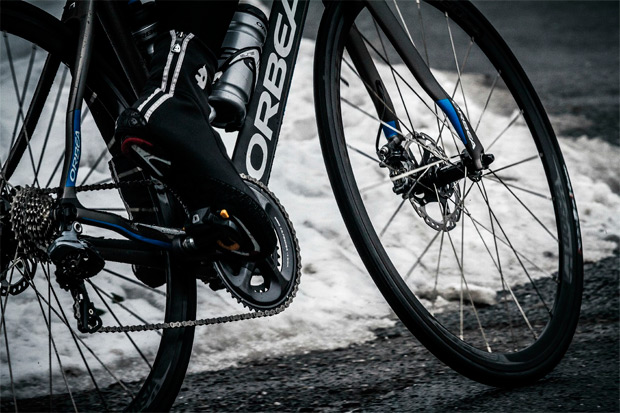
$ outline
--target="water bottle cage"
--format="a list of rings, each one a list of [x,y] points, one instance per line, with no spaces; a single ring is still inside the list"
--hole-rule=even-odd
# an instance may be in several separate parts
[[[261,49],[257,47],[249,47],[240,49],[234,53],[222,63],[214,77],[214,84],[218,80],[225,71],[234,64],[243,61],[251,61],[254,65],[252,85],[254,85],[252,92],[256,87],[258,79],[258,72],[260,65],[260,57]]]

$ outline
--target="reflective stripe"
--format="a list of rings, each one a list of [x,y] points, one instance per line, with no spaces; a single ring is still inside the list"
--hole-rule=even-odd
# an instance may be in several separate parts
[[[172,97],[173,97],[178,79],[186,52],[189,41],[193,39],[194,35],[189,33],[182,43],[181,49],[175,68],[171,83],[169,92],[158,98],[155,102],[147,111],[144,115],[145,121],[148,122],[152,114],[167,100]],[[169,71],[170,68],[168,64],[165,74]]]
[[[173,50],[175,44],[177,39],[175,30],[171,30],[170,32],[172,40],[171,41],[170,49],[167,60],[166,65],[163,72],[161,88],[162,91],[165,91],[168,79],[168,73],[170,69],[174,55]]]

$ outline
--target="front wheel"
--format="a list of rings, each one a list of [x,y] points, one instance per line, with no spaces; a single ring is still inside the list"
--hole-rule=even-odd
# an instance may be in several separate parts
[[[320,28],[315,59],[315,101],[322,148],[330,180],[349,233],[372,278],[399,318],[432,353],[463,375],[496,387],[528,384],[552,370],[565,353],[576,328],[581,300],[583,271],[578,220],[572,190],[555,135],[536,93],[513,55],[487,20],[469,2],[429,1],[425,3],[395,2],[389,6],[403,28],[402,33],[414,44],[440,84],[465,113],[492,162],[479,175],[467,171],[462,142],[437,105],[429,98],[403,61],[397,46],[393,45],[363,2],[335,2],[326,9]],[[401,139],[397,165],[377,155],[391,134]],[[360,66],[359,53],[350,47],[354,35],[368,52]],[[460,164],[461,175],[441,172]],[[382,84],[369,74],[373,64]],[[396,123],[385,123],[387,110]]]

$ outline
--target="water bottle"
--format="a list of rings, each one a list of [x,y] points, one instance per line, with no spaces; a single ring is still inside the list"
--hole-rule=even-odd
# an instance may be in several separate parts
[[[144,3],[139,0],[130,0],[128,4],[130,16],[130,24],[132,36],[142,56],[148,61],[154,53],[154,47],[155,39],[158,33],[158,17],[154,1]]]
[[[224,128],[228,131],[238,130],[242,125],[246,115],[246,106],[249,102],[258,79],[258,72],[260,65],[260,54],[266,38],[268,21],[264,13],[256,7],[248,4],[241,4],[235,13],[223,42],[218,63],[218,72],[215,77],[212,94],[209,98],[209,103],[215,111],[215,115],[212,125],[218,127]]]

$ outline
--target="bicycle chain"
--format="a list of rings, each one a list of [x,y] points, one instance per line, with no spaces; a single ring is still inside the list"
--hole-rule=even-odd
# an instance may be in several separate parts
[[[215,317],[203,319],[158,323],[149,323],[140,325],[118,326],[103,326],[95,332],[100,333],[117,333],[151,331],[178,328],[212,325],[267,317],[276,315],[287,309],[295,297],[299,286],[300,277],[298,276],[294,287],[288,299],[280,306],[272,310],[258,311],[226,316]],[[124,187],[138,185],[151,185],[160,184],[175,197],[184,210],[187,217],[191,217],[187,207],[176,193],[172,189],[158,181],[150,179],[143,179],[113,183],[107,183],[76,186],[76,192],[117,189]],[[54,193],[58,193],[59,188],[46,188],[37,190],[43,194],[50,195]],[[299,246],[296,244],[296,252],[298,259],[298,266],[297,271],[300,271],[301,265],[299,258]],[[288,216],[285,210],[281,209],[285,212],[285,217],[288,221]]]

